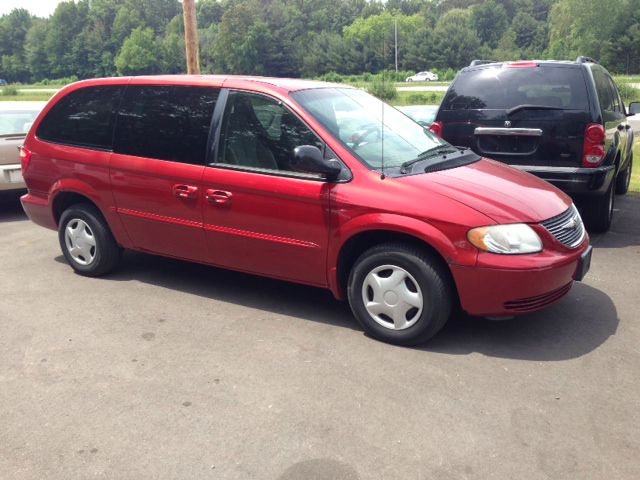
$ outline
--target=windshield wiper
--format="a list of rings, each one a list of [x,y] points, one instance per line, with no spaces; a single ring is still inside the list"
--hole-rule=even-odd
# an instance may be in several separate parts
[[[417,163],[431,157],[442,154],[450,153],[454,153],[463,150],[457,148],[450,145],[440,145],[429,149],[421,153],[415,158],[411,160],[405,162],[401,165],[400,169],[400,173],[406,174],[408,168]]]
[[[560,107],[549,106],[539,105],[523,104],[511,108],[506,111],[506,115],[509,116],[519,111],[524,110],[564,110],[564,108]]]

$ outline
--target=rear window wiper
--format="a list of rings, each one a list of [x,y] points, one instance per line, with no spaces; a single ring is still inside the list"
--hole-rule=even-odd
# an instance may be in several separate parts
[[[419,162],[431,157],[442,154],[450,153],[454,153],[460,151],[459,149],[450,145],[440,145],[429,149],[421,153],[415,158],[411,160],[405,162],[401,165],[400,169],[400,173],[406,174],[409,167]]]
[[[506,111],[506,115],[509,116],[519,111],[524,110],[564,110],[564,108],[562,107],[549,106],[539,105],[523,104],[511,108]]]

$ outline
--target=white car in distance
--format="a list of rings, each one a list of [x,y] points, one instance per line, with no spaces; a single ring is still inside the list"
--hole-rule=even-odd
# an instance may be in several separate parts
[[[406,78],[405,82],[421,82],[438,81],[438,75],[432,72],[428,71],[417,72],[415,75]]]

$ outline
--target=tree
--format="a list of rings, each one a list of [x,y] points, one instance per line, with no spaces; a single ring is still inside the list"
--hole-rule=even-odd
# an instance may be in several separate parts
[[[125,41],[120,51],[115,60],[115,64],[119,75],[134,75],[159,73],[163,71],[162,58],[162,48],[155,35],[154,31],[150,28],[136,28]]]
[[[241,3],[226,11],[220,24],[215,46],[214,47],[220,71],[225,73],[246,74],[263,74],[266,70],[265,61],[270,55],[271,34],[266,23],[259,19],[255,11],[246,4]]]
[[[507,14],[504,6],[498,3],[494,0],[490,0],[471,8],[471,24],[477,34],[480,41],[486,44],[491,48],[495,48],[509,25]]]
[[[469,10],[453,9],[444,14],[439,20],[433,33],[433,46],[434,64],[440,68],[451,68],[458,69],[468,65],[470,61],[477,57],[480,50],[480,41],[474,31],[470,27],[470,18],[471,14]]]

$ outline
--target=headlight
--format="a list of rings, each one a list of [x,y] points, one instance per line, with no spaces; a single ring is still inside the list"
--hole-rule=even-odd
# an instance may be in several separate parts
[[[481,227],[475,228],[469,231],[467,235],[469,242],[479,249],[483,251],[501,254],[520,254],[541,252],[542,248],[542,243],[539,237],[532,228],[525,224],[509,224]]]

